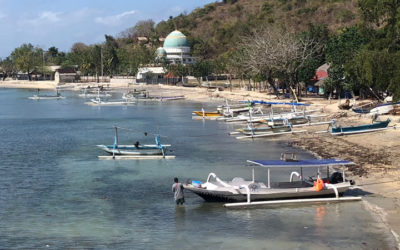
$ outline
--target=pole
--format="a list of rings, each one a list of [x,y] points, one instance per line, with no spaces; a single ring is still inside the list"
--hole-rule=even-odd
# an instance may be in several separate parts
[[[103,50],[101,45],[100,47],[101,51],[100,49],[101,54],[100,52],[101,56],[101,71],[102,83],[103,81]]]
[[[44,79],[44,50],[42,50],[42,60],[43,58],[42,63],[42,71],[43,81]]]

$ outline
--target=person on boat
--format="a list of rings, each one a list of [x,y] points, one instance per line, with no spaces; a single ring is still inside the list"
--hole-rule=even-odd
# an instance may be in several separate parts
[[[175,177],[174,180],[174,184],[172,186],[172,190],[174,193],[174,198],[177,206],[178,205],[183,205],[185,201],[184,196],[183,189],[184,189],[182,184],[180,183],[179,182],[177,177]]]

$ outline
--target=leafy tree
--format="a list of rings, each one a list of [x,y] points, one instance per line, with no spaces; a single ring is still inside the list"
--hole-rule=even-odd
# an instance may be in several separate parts
[[[16,65],[14,63],[11,59],[12,58],[8,57],[3,60],[0,61],[0,67],[3,73],[3,81],[7,76],[11,76],[16,73],[17,73]]]
[[[119,64],[119,59],[117,54],[118,44],[115,39],[111,36],[105,35],[106,42],[105,43],[103,47],[102,45],[102,52],[104,67],[104,71],[106,72],[111,76],[116,71]]]
[[[31,73],[34,68],[40,66],[38,65],[42,65],[42,58],[43,50],[37,47],[35,47],[31,44],[23,44],[23,45],[15,49],[14,50],[11,54],[11,59],[15,64],[18,70],[23,72],[27,72],[29,80],[31,80]]]
[[[329,80],[325,82],[325,88],[333,90],[336,89],[340,93],[343,89],[352,90],[359,87],[359,81],[353,77],[351,73],[345,73],[345,66],[352,63],[352,61],[358,51],[369,42],[369,38],[365,36],[358,27],[354,26],[349,28],[345,28],[339,31],[339,33],[331,37],[325,45],[325,53],[327,62],[331,65],[329,69],[328,68]]]

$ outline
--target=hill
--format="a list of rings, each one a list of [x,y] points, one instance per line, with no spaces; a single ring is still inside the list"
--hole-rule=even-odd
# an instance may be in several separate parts
[[[156,26],[156,30],[157,34],[164,37],[170,32],[176,28],[180,30],[189,37],[193,50],[195,56],[207,58],[214,58],[232,48],[239,39],[249,33],[249,31],[264,24],[271,23],[282,26],[290,31],[297,32],[307,29],[309,24],[326,26],[332,33],[339,29],[339,28],[355,24],[359,19],[357,0],[248,0],[223,0],[225,1],[212,3],[196,9],[192,12],[188,14],[182,14],[176,17],[170,17],[169,20],[160,22]]]

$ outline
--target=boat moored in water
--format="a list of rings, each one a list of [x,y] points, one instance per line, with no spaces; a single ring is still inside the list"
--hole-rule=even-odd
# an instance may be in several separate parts
[[[132,156],[147,155],[145,156],[154,155],[160,155],[165,156],[166,154],[167,148],[172,145],[166,144],[161,144],[160,135],[155,136],[155,144],[149,145],[148,144],[142,145],[137,141],[132,145],[119,145],[118,141],[118,127],[114,127],[115,131],[114,144],[112,145],[96,145],[100,148],[106,152],[114,156],[116,155],[121,156]],[[147,135],[147,133],[144,134]]]
[[[194,181],[187,182],[184,186],[185,189],[194,193],[201,197],[206,201],[223,202],[263,201],[287,199],[316,198],[320,197],[339,196],[348,190],[354,183],[345,179],[344,166],[355,165],[350,161],[334,159],[310,160],[282,159],[284,160],[250,160],[246,161],[253,167],[253,180],[246,180],[240,177],[233,178],[232,181],[224,181],[217,177],[215,173],[210,173],[207,178],[206,182]],[[288,177],[288,182],[271,182],[271,170],[280,168],[299,168],[301,173],[294,171]],[[254,167],[261,167],[267,169],[267,182],[255,182]],[[318,178],[314,179],[310,177],[309,179],[304,179],[302,172],[304,168],[318,168]],[[327,178],[320,177],[320,167],[327,167]],[[330,168],[336,167],[342,165],[342,172],[334,172],[329,176]],[[295,175],[299,180],[294,180]]]

